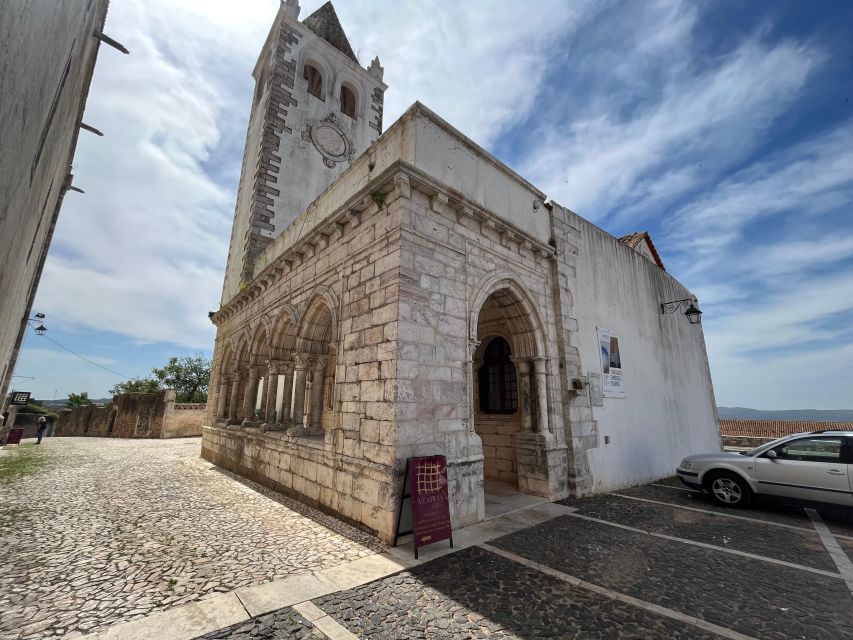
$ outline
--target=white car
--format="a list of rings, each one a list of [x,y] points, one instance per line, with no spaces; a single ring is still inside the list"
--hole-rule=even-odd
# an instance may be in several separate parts
[[[684,484],[694,489],[707,491],[717,503],[725,506],[743,507],[749,504],[754,494],[776,496],[853,506],[853,431],[826,430],[792,435],[765,444],[750,451],[738,454],[723,452],[687,456],[677,467],[677,475]]]

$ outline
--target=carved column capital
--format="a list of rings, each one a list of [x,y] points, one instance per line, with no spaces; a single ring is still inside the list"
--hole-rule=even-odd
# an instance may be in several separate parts
[[[537,356],[530,359],[533,364],[534,370],[537,373],[546,373],[548,359],[544,356]]]
[[[511,357],[510,359],[514,364],[519,374],[525,375],[529,374],[530,370],[530,359],[522,357]]]
[[[329,358],[325,355],[313,355],[310,361],[309,368],[313,370],[320,370],[324,368],[328,362]]]
[[[473,360],[473,357],[478,347],[480,346],[481,342],[476,340],[469,340],[468,345],[468,357],[469,361]]]

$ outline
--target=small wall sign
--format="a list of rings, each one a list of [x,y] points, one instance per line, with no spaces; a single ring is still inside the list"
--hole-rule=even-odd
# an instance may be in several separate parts
[[[620,346],[618,333],[612,330],[598,328],[598,339],[600,351],[602,370],[601,380],[602,384],[602,393],[603,397],[620,398],[627,398],[624,385]]]
[[[31,396],[31,392],[13,391],[10,395],[10,405],[17,405],[24,406],[28,404]]]

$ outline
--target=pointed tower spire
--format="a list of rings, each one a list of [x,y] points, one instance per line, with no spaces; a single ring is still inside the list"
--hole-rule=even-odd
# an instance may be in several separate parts
[[[318,36],[324,39],[357,63],[359,63],[342,27],[332,3],[329,1],[324,4],[302,22],[307,27]]]

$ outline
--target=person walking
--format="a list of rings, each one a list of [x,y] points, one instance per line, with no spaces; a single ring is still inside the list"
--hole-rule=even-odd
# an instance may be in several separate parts
[[[45,432],[47,431],[48,425],[46,418],[42,416],[38,418],[37,439],[37,444],[41,444],[41,442]]]

